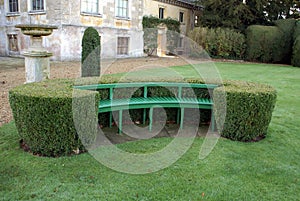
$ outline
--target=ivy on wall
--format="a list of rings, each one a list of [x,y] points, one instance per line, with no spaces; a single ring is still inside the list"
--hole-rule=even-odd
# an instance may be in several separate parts
[[[180,33],[180,22],[177,20],[170,18],[161,19],[153,16],[145,16],[144,15],[142,25],[143,23],[143,29],[152,28],[157,28],[157,26],[161,24],[165,24],[167,26],[168,30],[173,31],[179,33]]]
[[[148,54],[148,55],[152,55],[155,50],[156,50],[157,46],[157,27],[162,24],[164,24],[167,28],[167,47],[169,51],[170,52],[174,53],[175,49],[177,46],[180,34],[180,22],[177,20],[170,18],[161,19],[153,16],[145,16],[144,15],[142,25],[143,23],[144,37],[144,52]]]

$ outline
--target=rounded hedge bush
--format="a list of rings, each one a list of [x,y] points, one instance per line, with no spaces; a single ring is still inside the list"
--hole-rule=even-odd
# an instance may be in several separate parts
[[[224,87],[220,87],[214,90],[214,108],[217,126],[221,133],[221,136],[234,140],[243,141],[249,141],[257,139],[259,137],[266,137],[268,126],[271,120],[272,114],[276,101],[276,90],[272,87],[268,85],[248,82],[236,81],[225,81]],[[224,112],[224,104],[226,104],[226,116],[224,120],[220,118]],[[220,101],[225,92],[226,96],[226,103]]]
[[[56,156],[65,155],[86,151],[82,144],[78,136],[73,121],[73,117],[74,115],[72,110],[73,94],[73,80],[47,80],[47,81],[22,85],[10,90],[9,95],[10,103],[18,132],[22,139],[30,149],[32,153],[44,156]],[[89,91],[78,90],[77,97],[79,99],[83,99],[90,96],[95,97],[95,92]]]
[[[89,140],[93,139],[93,133],[85,133],[84,139],[78,135],[78,129],[84,128],[88,125],[95,125],[93,119],[97,119],[97,108],[100,99],[106,97],[108,92],[101,92],[73,89],[74,84],[74,80],[68,79],[60,79],[56,80],[49,80],[37,83],[33,83],[22,85],[10,90],[9,94],[9,98],[17,129],[20,136],[33,153],[45,156],[59,156],[86,151],[84,145],[89,144]],[[235,140],[246,141],[254,139],[257,137],[266,135],[268,126],[270,122],[276,99],[276,93],[275,89],[267,85],[244,82],[225,81],[224,88],[220,87],[214,90],[214,95],[215,113],[217,124],[220,128],[220,122],[225,121],[223,130],[220,131],[222,136]],[[76,85],[83,85],[89,83],[115,83],[119,81],[116,77],[110,76],[103,76],[103,79],[95,78],[84,78],[80,81],[77,80]],[[168,94],[171,92],[158,86],[158,89],[148,90],[155,94]],[[222,120],[219,118],[225,111],[220,108],[226,104],[227,109],[226,118]],[[225,90],[227,102],[218,101],[223,93],[221,92]],[[200,97],[208,96],[207,92],[200,91],[194,94]],[[94,107],[84,105],[90,102],[92,98],[95,103]],[[188,82],[193,83],[203,83],[203,81],[189,79]],[[170,78],[165,80],[169,82],[180,82],[180,80]],[[152,82],[161,81],[160,79],[152,78],[147,79]],[[209,119],[210,112],[205,112],[206,118]],[[78,123],[78,115],[80,125],[74,125],[74,121]],[[122,80],[122,82],[132,82],[132,80]],[[78,110],[74,111],[74,105]],[[138,89],[135,94],[140,93]],[[135,114],[137,117],[141,114]]]

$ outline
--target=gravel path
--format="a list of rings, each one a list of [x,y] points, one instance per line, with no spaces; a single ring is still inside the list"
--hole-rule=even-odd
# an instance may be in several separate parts
[[[25,80],[25,70],[24,59],[20,58],[0,57],[0,104],[0,126],[11,121],[13,118],[8,98],[8,94],[9,90],[16,86],[24,84]],[[103,62],[102,67],[102,74],[108,74],[126,72],[143,68],[164,67],[180,65],[184,65],[189,64],[182,59],[178,58],[135,58],[133,59],[124,59],[112,60]],[[80,62],[62,62],[52,61],[50,65],[51,71],[51,79],[60,78],[76,78],[80,76]]]

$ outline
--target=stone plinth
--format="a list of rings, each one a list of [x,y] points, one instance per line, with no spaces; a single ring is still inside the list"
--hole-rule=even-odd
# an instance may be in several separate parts
[[[45,49],[42,44],[42,36],[47,36],[52,33],[53,29],[57,29],[56,26],[45,25],[21,24],[16,26],[16,28],[21,28],[22,33],[25,35],[29,35],[31,40],[30,41],[31,43],[29,48],[23,52],[25,59],[26,82],[26,83],[37,82],[50,78],[50,57],[53,55]]]
[[[23,54],[25,58],[25,63],[26,83],[37,82],[39,82],[43,80],[51,78],[50,77],[50,64],[49,59],[52,55],[51,53],[43,52],[24,52]]]
[[[166,56],[167,44],[167,28],[164,24],[160,24],[158,27],[157,46],[158,44],[157,49],[157,56],[162,57]]]

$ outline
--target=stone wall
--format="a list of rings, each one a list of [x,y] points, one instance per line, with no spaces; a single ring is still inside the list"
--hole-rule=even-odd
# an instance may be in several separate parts
[[[115,17],[115,1],[107,0],[99,1],[100,5],[99,9],[100,15],[92,15],[82,14],[80,11],[80,1],[76,0],[63,1],[57,0],[46,1],[46,13],[31,14],[28,12],[27,1],[20,1],[20,14],[15,16],[6,16],[3,1],[2,0],[0,6],[0,16],[1,20],[0,37],[3,38],[7,38],[7,33],[15,33],[18,37],[18,43],[20,51],[29,48],[29,37],[21,34],[19,30],[14,27],[17,24],[25,23],[38,24],[50,24],[58,26],[58,29],[54,31],[52,35],[43,38],[43,44],[48,51],[53,52],[54,56],[50,59],[55,60],[80,60],[81,56],[81,43],[84,30],[88,27],[91,26],[97,29],[101,38],[102,46],[102,58],[112,58],[117,57],[117,37],[122,36],[129,37],[129,52],[128,57],[134,57],[143,56],[143,35],[142,28],[143,6],[143,0],[129,0],[129,19],[123,19]],[[1,40],[0,45],[0,56],[6,56],[10,54],[8,50],[8,40]]]
[[[4,4],[3,0],[0,0],[0,39],[1,37],[0,44],[0,56],[3,55],[1,56],[6,56],[6,37],[7,37],[5,33],[6,30],[5,25],[5,15]]]
[[[78,0],[74,0],[64,3],[64,7],[71,3],[73,5],[73,9],[63,11],[60,33],[61,39],[61,60],[80,59],[81,53],[81,42],[84,31],[87,27],[91,26],[98,30],[102,46],[101,56],[104,58],[117,58],[117,37],[122,36],[129,37],[129,53],[128,57],[138,57],[143,56],[143,40],[142,23],[143,9],[142,0],[135,1],[133,0],[129,1],[129,19],[122,19],[115,17],[115,5],[114,1],[108,0],[101,1],[100,12],[100,16],[93,16],[82,14],[80,14],[80,6]]]

